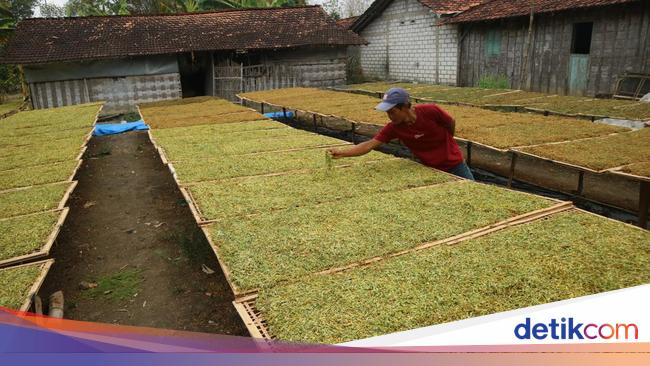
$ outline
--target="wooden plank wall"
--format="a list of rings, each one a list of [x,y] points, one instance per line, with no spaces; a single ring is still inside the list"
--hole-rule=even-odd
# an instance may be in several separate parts
[[[618,76],[627,71],[634,72],[650,73],[650,2],[640,2],[635,4],[569,11],[553,14],[537,14],[535,18],[529,57],[529,62],[523,80],[521,75],[528,34],[528,18],[508,19],[494,22],[466,24],[461,27],[461,35],[459,65],[459,86],[477,86],[481,77],[488,75],[503,75],[510,79],[510,87],[555,94],[567,94],[569,62],[574,22],[594,22],[593,29],[586,95],[611,94]],[[485,51],[486,38],[488,31],[498,29],[501,35],[501,53],[497,56],[487,57]]]

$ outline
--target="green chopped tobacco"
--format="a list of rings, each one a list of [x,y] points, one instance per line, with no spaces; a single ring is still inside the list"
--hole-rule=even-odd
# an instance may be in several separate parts
[[[313,276],[298,283],[261,290],[256,305],[266,320],[271,334],[282,340],[325,343],[338,343],[500,312],[643,284],[650,282],[650,233],[590,214],[571,211],[451,246],[435,247],[336,274]]]
[[[40,250],[46,243],[47,239],[51,233],[61,213],[56,211],[51,211],[32,215],[0,220],[0,261],[34,253]]]
[[[417,246],[424,243],[447,238],[495,223],[520,214],[551,206],[553,202],[546,199],[478,183],[464,182],[452,182],[425,188],[360,196],[355,198],[313,206],[300,207],[273,212],[248,218],[241,218],[214,223],[210,230],[210,234],[236,286],[243,291],[274,285],[281,281],[299,279],[308,274]]]

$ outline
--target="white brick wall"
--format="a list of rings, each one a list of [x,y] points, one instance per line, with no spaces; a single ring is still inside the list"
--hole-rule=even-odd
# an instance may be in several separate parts
[[[435,26],[438,19],[428,8],[422,5],[416,0],[394,0],[383,13],[364,29],[361,34],[370,44],[360,47],[360,60],[365,76],[373,78],[422,82],[455,85],[457,69],[457,29],[455,25]]]

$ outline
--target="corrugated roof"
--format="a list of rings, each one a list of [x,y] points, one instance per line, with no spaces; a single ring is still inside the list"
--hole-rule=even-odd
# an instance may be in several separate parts
[[[490,20],[529,15],[533,8],[535,13],[546,13],[574,9],[637,2],[641,0],[491,0],[474,7],[447,20],[445,23],[463,23]]]
[[[278,49],[305,46],[329,46],[365,44],[364,40],[352,31],[342,29],[317,5],[303,7],[232,10],[200,13],[165,15],[108,16],[65,18],[32,18],[20,22],[3,58],[3,63],[22,64],[88,60],[195,51],[224,50]]]

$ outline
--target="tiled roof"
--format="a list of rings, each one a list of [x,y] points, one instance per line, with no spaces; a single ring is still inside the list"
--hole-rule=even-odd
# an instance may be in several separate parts
[[[573,9],[636,2],[643,0],[491,0],[472,8],[449,19],[444,23],[460,23],[481,21],[529,15],[531,12],[531,8],[534,9],[534,13],[544,13]]]
[[[446,15],[458,13],[477,5],[486,0],[416,0],[425,7],[429,8],[433,13]],[[394,0],[375,0],[372,4],[349,28],[358,33],[360,32],[386,9]]]
[[[356,16],[353,16],[355,17],[350,17],[338,20],[337,19],[337,24],[342,27],[346,29],[350,28],[350,26],[360,17]]]
[[[65,18],[34,18],[21,21],[2,58],[3,63],[24,64],[101,59],[143,55],[164,54],[194,51],[276,49],[310,46],[356,45],[366,43],[363,39],[351,31],[342,29],[318,6],[233,10],[200,13],[167,15],[109,16]]]
[[[422,4],[430,8],[435,12],[439,14],[449,14],[456,13],[467,10],[474,6],[479,5],[483,0],[417,0]]]

